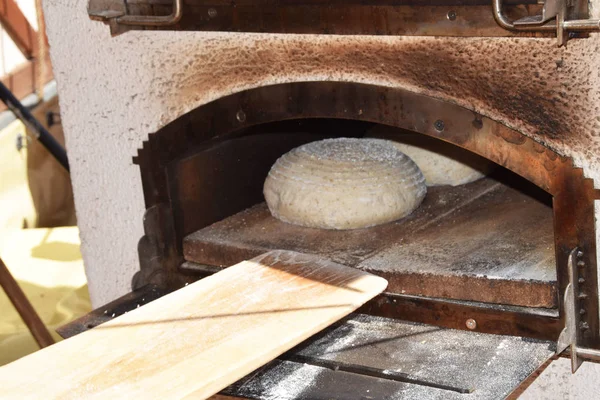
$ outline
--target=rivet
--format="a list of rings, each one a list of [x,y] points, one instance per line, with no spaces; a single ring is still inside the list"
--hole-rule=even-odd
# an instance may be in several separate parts
[[[585,266],[585,262],[583,261],[578,261],[577,264],[578,267],[583,267]]]
[[[217,10],[214,8],[209,8],[208,12],[208,16],[211,18],[215,18],[217,15]]]
[[[580,283],[584,283],[585,281],[585,279],[583,278],[579,278],[578,281]]]
[[[468,319],[466,322],[466,327],[471,330],[472,330],[476,329],[477,325],[476,321],[473,319]]]
[[[445,124],[443,120],[439,120],[439,119],[434,122],[434,128],[438,131],[440,132],[444,130],[445,128]]]
[[[455,11],[453,10],[449,10],[447,14],[447,19],[451,21],[454,21],[456,19],[457,15]]]
[[[582,258],[584,254],[583,253],[581,250],[578,250],[576,255],[577,255],[578,258]]]
[[[587,298],[588,296],[587,294],[583,293],[579,293],[578,298],[583,299]]]
[[[245,122],[246,118],[246,115],[243,110],[239,110],[236,114],[236,119],[240,122],[242,123]]]
[[[580,328],[583,330],[585,330],[589,329],[589,324],[586,322],[581,322],[580,324]]]
[[[580,315],[584,315],[586,312],[586,310],[582,308],[582,309],[579,310]]]

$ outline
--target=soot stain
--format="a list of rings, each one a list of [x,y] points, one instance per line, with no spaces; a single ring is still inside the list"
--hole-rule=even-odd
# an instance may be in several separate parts
[[[173,101],[182,102],[182,89],[189,96],[201,97],[201,91],[230,93],[241,89],[270,83],[300,80],[316,75],[323,80],[384,81],[390,86],[402,87],[463,105],[487,116],[499,117],[517,129],[560,141],[568,141],[581,119],[579,115],[573,115],[573,102],[581,85],[579,70],[563,60],[561,68],[556,68],[556,59],[571,59],[552,40],[462,39],[402,38],[308,37],[294,37],[275,40],[261,36],[251,40],[245,40],[236,45],[232,41],[212,42],[210,47],[193,56],[194,60],[187,64],[184,83],[177,85],[170,97]],[[215,56],[217,48],[221,48],[219,56]],[[568,82],[573,82],[574,88],[569,87]]]

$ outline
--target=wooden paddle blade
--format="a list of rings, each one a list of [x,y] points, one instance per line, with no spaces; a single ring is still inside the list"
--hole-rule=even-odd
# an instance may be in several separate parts
[[[170,294],[91,330],[37,352],[0,368],[0,386],[3,398],[80,399],[84,398],[113,399],[155,399],[206,398],[219,391],[348,314],[384,290],[388,283],[382,278],[309,255],[285,251],[273,251],[231,267]]]

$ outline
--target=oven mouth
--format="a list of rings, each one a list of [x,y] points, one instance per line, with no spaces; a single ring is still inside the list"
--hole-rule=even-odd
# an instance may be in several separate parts
[[[279,221],[270,214],[262,195],[262,185],[272,162],[286,151],[302,143],[334,137],[361,137],[379,129],[376,124],[330,119],[279,121],[236,133],[236,137],[220,141],[190,157],[190,167],[173,171],[173,198],[197,202],[198,214],[218,216],[209,220],[200,215],[174,214],[177,230],[187,233],[182,240],[182,251],[187,271],[230,266],[272,250],[287,250],[317,255],[341,264],[361,269],[385,277],[389,282],[388,291],[393,293],[518,306],[557,309],[557,295],[551,196],[526,180],[498,165],[483,179],[462,185],[429,187],[423,204],[407,217],[375,227],[342,231],[307,228]],[[406,136],[409,132],[402,130],[387,129],[389,139]],[[177,179],[181,174],[200,178]],[[201,171],[212,170],[208,178]],[[233,202],[239,203],[236,207],[226,208]],[[255,162],[261,156],[268,162]]]
[[[563,324],[563,295],[568,282],[567,263],[573,248],[579,248],[588,269],[579,289],[587,296],[581,304],[581,318],[588,328],[581,332],[582,341],[595,342],[598,336],[594,208],[594,201],[598,196],[593,184],[570,160],[505,125],[457,105],[404,90],[346,82],[300,82],[254,88],[200,106],[150,135],[134,161],[140,166],[147,210],[144,219],[145,234],[139,245],[141,269],[134,278],[134,289],[152,283],[172,290],[217,270],[276,248],[311,253],[384,276],[390,283],[387,294],[363,308],[369,313],[403,318],[464,330],[467,316],[491,317],[490,323],[478,326],[477,331],[556,339]],[[268,170],[279,156],[302,144],[327,137],[361,137],[377,123],[451,143],[500,165],[494,173],[483,179],[463,186],[431,188],[422,206],[414,214],[398,222],[358,231],[327,232],[285,224],[273,218],[263,203],[262,186]]]

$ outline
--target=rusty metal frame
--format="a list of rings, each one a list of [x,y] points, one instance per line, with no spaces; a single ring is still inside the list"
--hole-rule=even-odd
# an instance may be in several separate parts
[[[177,287],[190,280],[189,273],[179,268],[182,263],[181,242],[184,236],[204,226],[188,226],[184,232],[178,220],[188,212],[198,212],[198,205],[181,204],[170,192],[169,175],[169,169],[180,160],[216,141],[241,136],[245,129],[274,121],[310,118],[333,118],[372,122],[403,128],[455,144],[489,159],[524,177],[553,196],[559,315],[558,326],[554,316],[542,315],[535,316],[552,328],[555,339],[564,324],[563,295],[568,284],[568,257],[573,248],[581,248],[582,276],[578,289],[585,295],[580,298],[581,322],[577,334],[577,345],[590,348],[600,348],[599,330],[594,201],[600,197],[591,180],[584,177],[582,170],[573,166],[572,160],[557,153],[499,122],[455,104],[401,89],[346,82],[298,82],[255,88],[224,97],[199,107],[150,135],[134,160],[140,167],[147,211],[144,219],[145,235],[140,241],[140,256],[141,270],[134,279],[135,288],[151,283],[171,288]],[[419,308],[424,318],[443,326],[461,327],[452,315],[493,314],[496,322],[488,326],[486,331],[492,333],[523,335],[522,319],[516,318],[514,313],[501,310],[487,311],[463,304],[442,304],[445,310],[455,310],[455,313],[440,313],[440,308],[425,304]],[[387,304],[384,315],[405,318],[404,308]]]
[[[513,335],[548,341],[556,340],[561,329],[560,320],[555,310],[539,310],[522,307],[490,306],[489,304],[465,302],[383,293],[362,307],[356,312],[377,316],[400,319],[454,329],[471,330],[482,333]],[[90,329],[150,302],[171,292],[172,288],[169,289],[152,284],[148,284],[113,301],[61,327],[56,331],[64,338],[69,338]],[[209,269],[190,277],[190,281],[208,276],[218,271]],[[464,323],[470,319],[477,321],[476,329],[469,329]]]
[[[325,3],[321,0],[238,0],[234,4],[216,0],[188,0],[175,7],[172,0],[89,0],[88,9],[89,18],[107,23],[114,36],[133,29],[241,32],[371,35],[470,36],[486,37],[503,36],[553,36],[555,32],[516,32],[504,29],[495,21],[491,0],[430,0],[426,1],[408,0],[401,1],[377,0],[367,2],[332,0]],[[507,0],[503,7],[503,14],[512,21],[541,13],[542,6],[533,0]],[[166,23],[156,24],[157,19]]]

